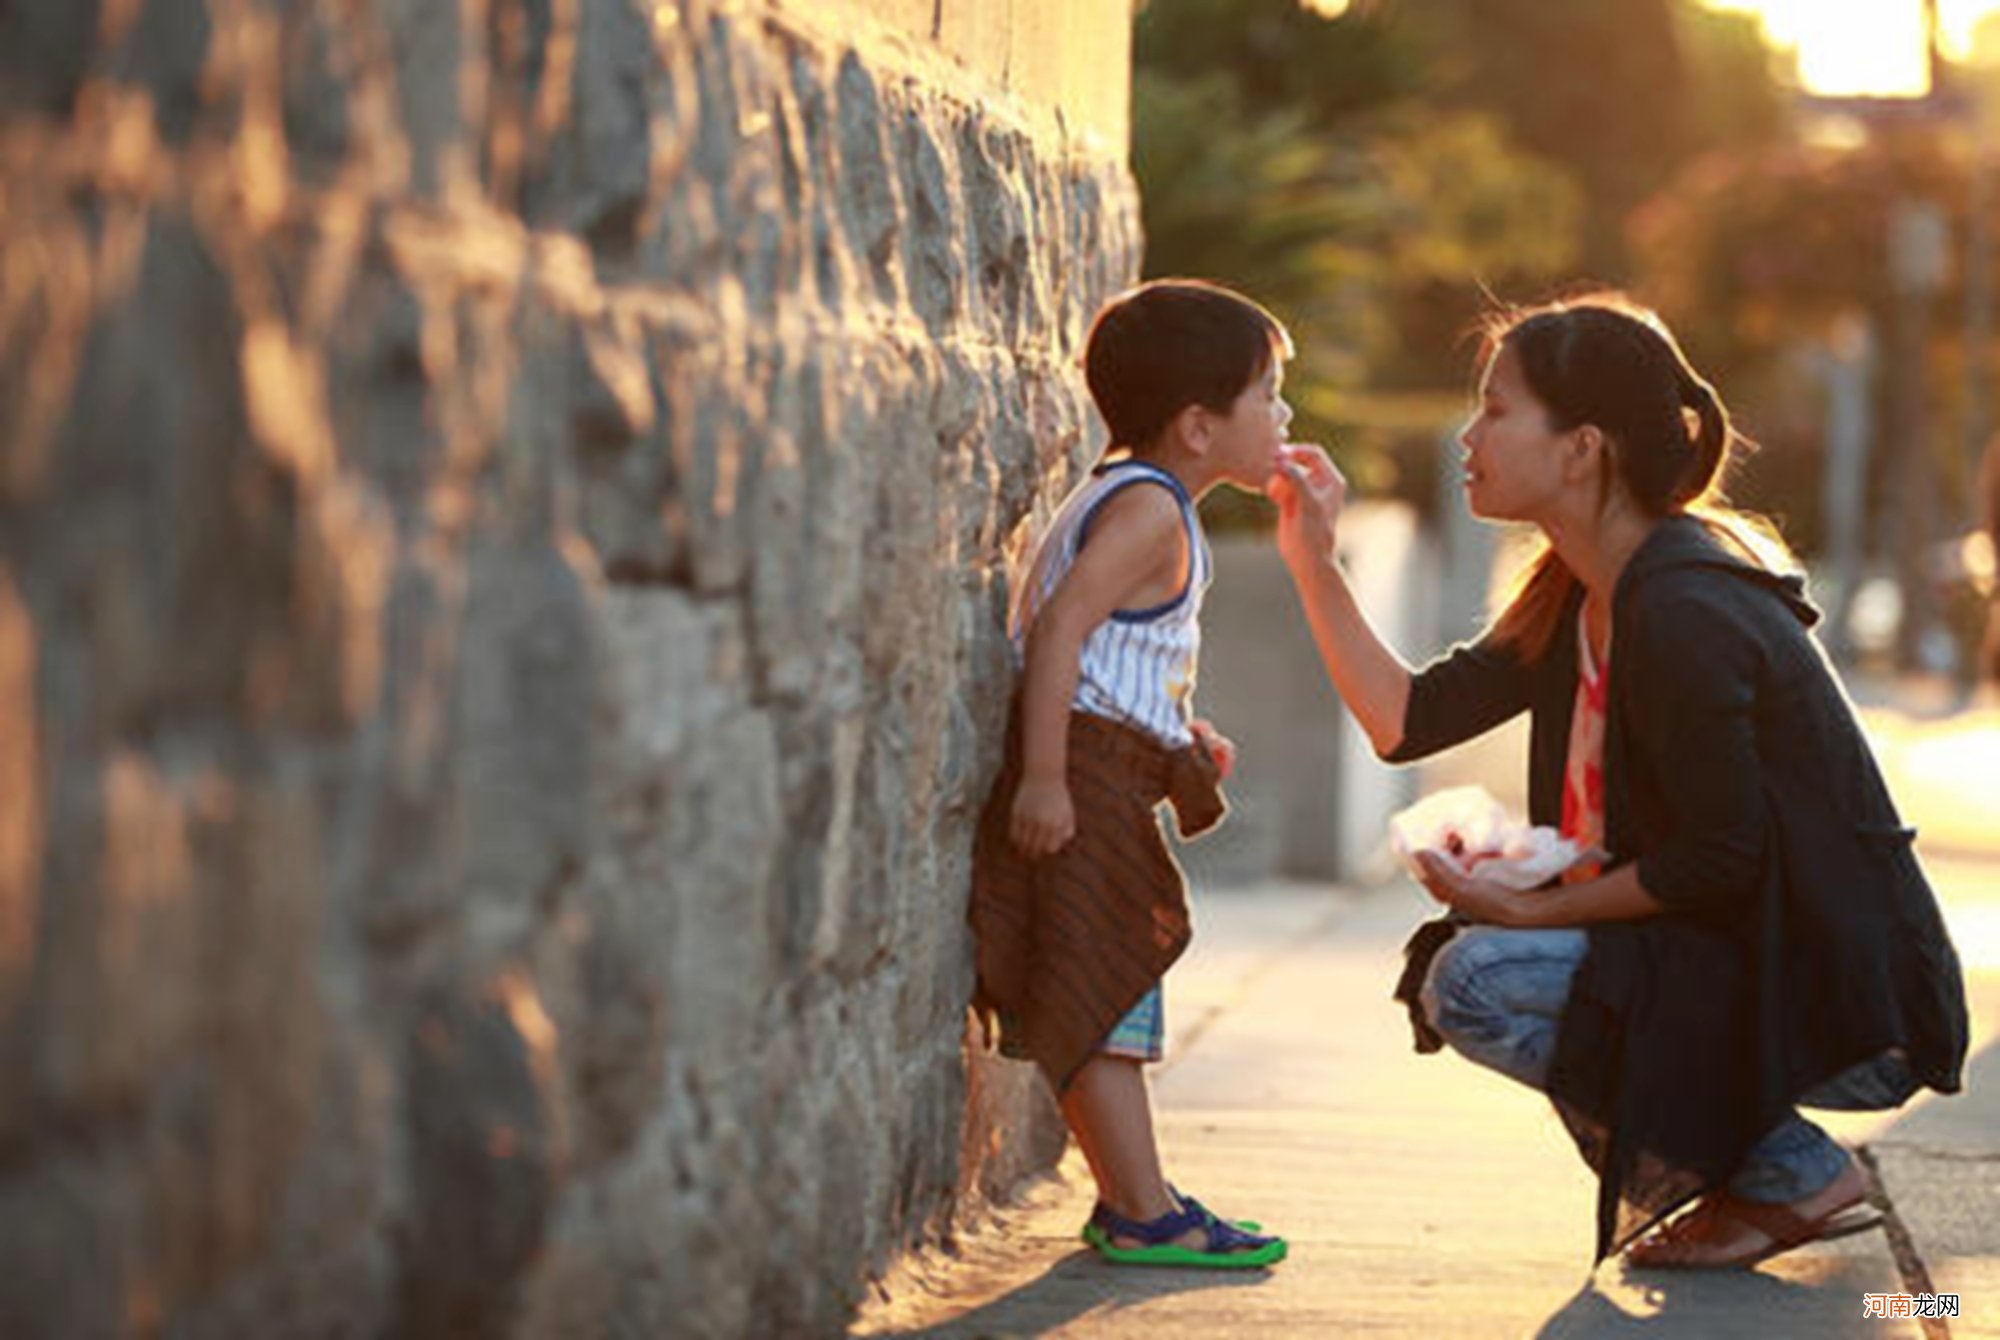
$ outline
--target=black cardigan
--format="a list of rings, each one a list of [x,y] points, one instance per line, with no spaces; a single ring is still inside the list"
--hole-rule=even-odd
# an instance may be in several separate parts
[[[1548,1090],[1588,1162],[1601,1173],[1597,1257],[1619,1250],[1683,1201],[1728,1178],[1747,1151],[1812,1086],[1896,1048],[1916,1083],[1954,1093],[1968,1040],[1960,967],[1925,877],[1837,677],[1807,630],[1817,617],[1798,576],[1773,574],[1738,558],[1694,519],[1661,521],[1628,564],[1615,589],[1605,754],[1606,845],[1615,865],[1636,859],[1642,885],[1669,910],[1653,918],[1595,925],[1561,1022]],[[1531,711],[1530,816],[1536,824],[1558,824],[1575,684],[1579,594],[1573,597],[1543,656],[1530,664],[1488,638],[1456,649],[1415,676],[1396,762],[1419,759]],[[1434,922],[1411,943],[1428,951],[1442,940]]]

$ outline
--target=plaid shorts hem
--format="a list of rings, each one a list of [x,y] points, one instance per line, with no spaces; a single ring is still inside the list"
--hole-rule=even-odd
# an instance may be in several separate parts
[[[1148,1062],[1160,1062],[1164,1053],[1164,1020],[1163,991],[1157,982],[1117,1023],[1097,1049],[1100,1054]]]
[[[1162,987],[1156,983],[1114,1026],[1097,1049],[1097,1053],[1148,1062],[1158,1062],[1164,1057],[1164,1012]],[[999,1037],[998,1051],[1003,1058],[1020,1061],[1035,1059],[1021,1043],[1018,1016],[1003,1010],[998,1013]]]

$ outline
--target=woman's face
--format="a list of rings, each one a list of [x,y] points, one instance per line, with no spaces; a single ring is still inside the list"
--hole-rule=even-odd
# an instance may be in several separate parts
[[[1565,486],[1561,442],[1569,434],[1553,431],[1546,406],[1530,391],[1513,350],[1503,346],[1482,377],[1480,407],[1458,436],[1464,451],[1464,481],[1469,509],[1477,517],[1493,520],[1536,522],[1550,515]]]

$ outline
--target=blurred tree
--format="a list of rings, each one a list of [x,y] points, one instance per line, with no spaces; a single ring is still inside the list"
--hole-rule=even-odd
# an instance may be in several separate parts
[[[1884,348],[1873,390],[1879,432],[1899,421],[1896,396],[1919,393],[1913,386],[1898,390],[1887,346],[1902,319],[1888,264],[1892,221],[1900,202],[1930,200],[1944,211],[1952,237],[1966,237],[1969,147],[1932,124],[1880,129],[1856,146],[1815,148],[1785,144],[1753,152],[1718,152],[1698,161],[1633,216],[1631,240],[1643,290],[1662,309],[1701,364],[1717,371],[1741,418],[1766,449],[1740,492],[1745,503],[1786,516],[1788,534],[1808,552],[1816,547],[1825,394],[1798,364],[1801,352],[1825,346],[1836,323],[1864,320]],[[1964,339],[1955,309],[1940,303],[1930,313],[1923,364],[1926,432],[1923,443],[1881,442],[1872,454],[1874,526],[1882,525],[1881,509],[1895,495],[1886,474],[1909,465],[1912,450],[1928,453],[1923,466],[1955,498],[1954,509],[1970,508],[1953,453],[1964,405]],[[1942,291],[1956,294],[1964,283],[1961,248],[1954,246]],[[1988,219],[1988,247],[1998,240]]]
[[[1239,89],[1243,110],[1253,115],[1293,110],[1322,128],[1432,91],[1455,33],[1424,5],[1360,5],[1333,20],[1297,0],[1160,0],[1142,5],[1135,31],[1134,67],[1175,81],[1222,75]]]
[[[1426,450],[1456,400],[1383,399],[1380,389],[1462,387],[1465,357],[1456,340],[1480,305],[1481,283],[1545,285],[1573,264],[1582,202],[1567,174],[1518,150],[1501,121],[1475,108],[1438,106],[1431,95],[1454,30],[1420,6],[1374,5],[1332,22],[1290,0],[1178,0],[1142,10],[1136,33],[1134,166],[1141,185],[1150,275],[1195,274],[1233,283],[1272,305],[1293,328],[1301,350],[1287,387],[1301,414],[1298,435],[1331,439],[1345,466],[1373,488],[1395,483],[1392,448],[1414,431]]]
[[[1147,273],[1200,274],[1242,287],[1269,303],[1294,326],[1302,353],[1289,381],[1304,435],[1331,436],[1346,466],[1375,489],[1394,485],[1402,465],[1429,464],[1439,434],[1461,405],[1469,359],[1465,335],[1494,299],[1534,299],[1585,276],[1621,283],[1629,277],[1624,225],[1632,207],[1659,187],[1692,154],[1721,143],[1760,145],[1782,134],[1784,105],[1756,25],[1742,15],[1717,15],[1691,0],[1356,0],[1335,20],[1300,0],[1160,0],[1142,7],[1135,30],[1134,159],[1148,237]],[[1404,467],[1405,492],[1424,493],[1422,478]]]
[[[1703,4],[1680,3],[1675,14],[1686,74],[1690,157],[1730,147],[1742,152],[1776,145],[1791,136],[1790,89],[1797,84],[1795,53],[1780,53],[1767,45],[1758,19],[1753,13],[1716,11]]]
[[[1692,141],[1688,77],[1675,20],[1675,0],[1422,0],[1425,5],[1451,13],[1459,28],[1465,58],[1456,64],[1446,91],[1454,100],[1498,114],[1524,148],[1571,170],[1591,204],[1584,221],[1583,264],[1593,277],[1616,281],[1626,272],[1621,229],[1624,214],[1659,185],[1685,157]]]
[[[1818,339],[1832,319],[1858,309],[1886,319],[1890,293],[1887,259],[1890,212],[1898,199],[1938,199],[1956,214],[1963,212],[1964,159],[1933,132],[1880,133],[1860,147],[1816,148],[1788,144],[1749,152],[1721,151],[1697,161],[1631,217],[1630,239],[1642,285],[1686,339],[1701,346],[1710,360],[1748,374],[1760,371],[1800,339]]]

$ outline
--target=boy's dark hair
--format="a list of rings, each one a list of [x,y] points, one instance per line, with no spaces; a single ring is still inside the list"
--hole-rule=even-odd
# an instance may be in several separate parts
[[[1089,390],[1110,431],[1112,445],[1138,452],[1149,447],[1173,418],[1188,406],[1197,404],[1222,414],[1275,360],[1292,356],[1292,342],[1282,323],[1259,304],[1219,285],[1191,279],[1160,279],[1143,284],[1109,300],[1094,318],[1085,347],[1084,368]]]

